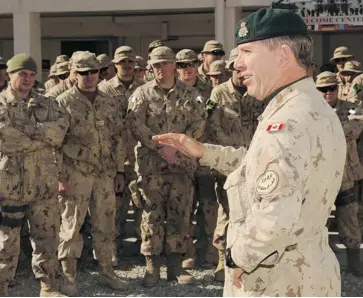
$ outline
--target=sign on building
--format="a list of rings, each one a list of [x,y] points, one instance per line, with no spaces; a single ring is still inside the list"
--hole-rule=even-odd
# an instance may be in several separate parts
[[[322,31],[343,30],[363,30],[363,0],[286,0],[272,0],[272,7],[290,9],[294,11],[300,15],[308,26],[310,30]]]

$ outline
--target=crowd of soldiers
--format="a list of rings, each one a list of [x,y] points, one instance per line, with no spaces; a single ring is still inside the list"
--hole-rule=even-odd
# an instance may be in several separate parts
[[[92,236],[93,257],[99,264],[98,282],[114,289],[124,289],[130,285],[115,274],[114,268],[117,264],[128,210],[132,201],[135,210],[136,252],[145,256],[146,270],[142,283],[149,288],[159,283],[162,255],[166,257],[167,279],[182,284],[193,284],[197,281],[187,270],[197,267],[214,268],[215,281],[224,282],[226,238],[230,211],[224,186],[226,176],[208,167],[199,165],[197,160],[181,155],[172,147],[159,145],[152,140],[152,136],[169,132],[183,133],[202,142],[237,148],[243,146],[248,148],[258,124],[258,119],[268,104],[268,100],[260,101],[248,95],[243,84],[244,78],[233,66],[239,51],[233,48],[227,60],[222,44],[214,40],[208,41],[199,55],[188,48],[175,53],[160,40],[150,43],[148,61],[137,55],[130,46],[122,46],[115,50],[113,60],[105,54],[97,56],[87,51],[76,51],[70,58],[65,55],[58,56],[44,85],[35,80],[38,67],[32,58],[25,54],[16,55],[7,62],[0,60],[0,202],[1,210],[0,237],[0,295],[7,296],[9,283],[14,279],[20,251],[21,229],[28,230],[32,247],[32,269],[41,284],[41,296],[77,296],[77,263],[82,254],[83,238],[81,231]],[[347,249],[348,269],[357,276],[363,276],[359,255],[361,239],[359,204],[362,195],[363,157],[359,150],[363,151],[361,104],[363,100],[363,70],[346,47],[339,47],[330,61],[337,67],[337,73],[325,71],[315,77],[315,64],[308,70],[316,81],[316,87],[339,116],[346,135],[348,151],[345,172],[340,192],[336,201],[336,212],[339,234]],[[62,279],[60,291],[56,285],[55,278],[59,262],[62,268]],[[197,254],[195,240],[203,245],[203,254]],[[198,239],[194,239],[194,216],[199,230]]]

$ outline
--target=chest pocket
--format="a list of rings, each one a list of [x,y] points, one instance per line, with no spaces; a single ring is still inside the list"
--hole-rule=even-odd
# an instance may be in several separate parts
[[[244,162],[239,168],[229,175],[225,184],[224,187],[227,192],[230,211],[229,217],[231,223],[241,223],[245,221],[246,215],[249,208],[248,194],[247,189],[245,171],[246,167]]]

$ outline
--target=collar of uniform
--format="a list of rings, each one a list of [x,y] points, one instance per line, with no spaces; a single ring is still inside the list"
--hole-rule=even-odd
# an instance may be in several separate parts
[[[16,94],[16,92],[11,89],[8,89],[4,91],[4,93],[6,96],[6,100],[8,104],[23,103],[25,102]],[[29,94],[28,99],[32,98],[36,98],[37,96],[35,95],[37,94],[32,91]]]
[[[315,83],[311,77],[305,77],[298,80],[277,90],[271,94],[274,97],[270,98],[270,95],[263,100],[265,101],[270,100],[270,101],[263,113],[259,116],[258,120],[261,122],[264,119],[268,119],[279,109],[287,102],[292,98],[301,93],[304,89],[315,88]]]
[[[170,89],[168,93],[175,90],[176,87],[181,87],[186,85],[182,82],[178,80],[175,80],[175,82],[174,86]],[[152,82],[152,87],[155,88],[159,88],[165,90],[159,86],[157,81],[158,80],[154,79],[150,82]]]

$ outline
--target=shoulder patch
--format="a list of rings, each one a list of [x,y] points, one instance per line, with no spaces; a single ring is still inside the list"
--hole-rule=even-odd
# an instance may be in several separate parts
[[[271,133],[274,132],[282,131],[284,129],[285,125],[285,123],[276,123],[272,124],[269,124],[266,129],[266,131]]]
[[[216,108],[217,104],[218,103],[213,100],[209,99],[208,99],[206,103],[206,109],[209,110],[214,110]]]
[[[279,177],[277,173],[276,172],[272,170],[268,170],[259,177],[256,184],[256,192],[261,195],[265,195],[271,193],[277,186],[279,181]]]

